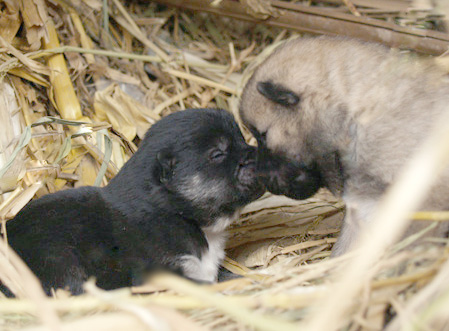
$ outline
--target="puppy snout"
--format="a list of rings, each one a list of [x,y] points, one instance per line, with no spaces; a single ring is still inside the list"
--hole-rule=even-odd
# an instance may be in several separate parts
[[[250,149],[246,154],[246,156],[240,160],[238,168],[238,178],[240,183],[246,186],[252,185],[256,179],[256,169],[257,165],[256,158],[256,153],[255,149]]]
[[[308,167],[295,159],[287,158],[286,156],[265,150],[259,150],[258,159],[258,167],[257,171],[267,190],[274,194],[286,195],[291,198],[298,199],[304,199],[310,197],[318,190],[321,185],[321,178],[318,170],[313,166]]]
[[[253,158],[249,158],[242,160],[240,163],[240,167],[243,168],[247,168],[248,170],[255,171],[256,167],[256,160]]]
[[[301,170],[303,171],[299,171],[299,173],[297,175],[293,180],[297,182],[305,182],[309,180],[309,176],[305,170]]]

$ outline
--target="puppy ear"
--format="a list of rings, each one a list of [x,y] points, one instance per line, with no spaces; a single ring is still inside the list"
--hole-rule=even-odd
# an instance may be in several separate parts
[[[262,82],[257,82],[257,91],[270,100],[276,103],[280,104],[284,106],[293,106],[299,103],[300,99],[299,96],[292,91],[282,86],[283,85],[273,83],[269,81]]]
[[[172,152],[166,149],[166,150],[159,151],[157,154],[157,161],[159,166],[159,170],[157,176],[159,180],[162,184],[165,184],[170,181],[173,175],[176,162],[176,160]]]

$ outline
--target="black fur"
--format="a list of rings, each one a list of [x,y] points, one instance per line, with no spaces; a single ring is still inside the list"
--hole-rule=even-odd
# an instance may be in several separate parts
[[[283,86],[279,84],[276,84],[270,81],[266,81],[257,83],[257,91],[270,100],[281,105],[289,107],[298,104],[300,100],[300,97],[292,91]]]
[[[224,110],[187,110],[170,115],[156,123],[147,133],[138,150],[105,188],[85,187],[57,192],[32,201],[18,213],[16,217],[7,223],[8,242],[15,249],[41,281],[46,292],[50,293],[50,288],[66,288],[75,294],[82,293],[82,285],[88,277],[96,276],[98,286],[106,290],[140,284],[149,271],[163,269],[184,274],[176,258],[186,255],[199,256],[209,246],[202,228],[213,225],[218,218],[234,214],[237,210],[263,193],[263,186],[258,182],[255,170],[255,149],[246,144],[232,116]],[[184,194],[187,189],[185,180],[194,174],[200,174],[207,182],[224,184],[220,197],[208,196],[206,200],[191,199]],[[219,160],[211,156],[218,151],[223,154]]]
[[[282,155],[273,153],[263,148],[259,148],[258,159],[258,172],[263,179],[267,190],[276,195],[284,195],[290,198],[302,200],[313,196],[323,184],[321,176],[317,166],[308,167],[288,159]]]
[[[323,185],[323,180],[317,165],[307,166],[294,161],[278,153],[274,153],[269,150],[266,145],[266,132],[261,133],[250,125],[246,125],[256,139],[258,144],[258,172],[265,185],[267,190],[276,195],[284,195],[290,198],[302,200],[313,196]]]

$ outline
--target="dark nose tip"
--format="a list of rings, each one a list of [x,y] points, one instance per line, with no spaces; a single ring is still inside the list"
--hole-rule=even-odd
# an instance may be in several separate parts
[[[244,171],[246,172],[255,173],[256,167],[256,163],[254,159],[246,159],[245,161],[244,159],[242,163],[241,161],[239,168]]]
[[[243,167],[254,167],[256,166],[256,162],[257,152],[255,148],[254,147],[250,147],[246,149],[246,154],[240,161],[240,166]]]

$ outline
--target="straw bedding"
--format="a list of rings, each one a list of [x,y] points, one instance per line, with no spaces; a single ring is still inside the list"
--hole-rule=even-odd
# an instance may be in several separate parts
[[[50,300],[45,297],[37,281],[20,259],[3,242],[8,239],[4,226],[30,199],[63,189],[85,185],[103,185],[112,178],[136,149],[144,133],[154,122],[170,113],[193,107],[221,107],[237,114],[239,91],[255,65],[280,41],[293,36],[292,32],[210,15],[179,10],[144,1],[56,0],[2,0],[0,21],[0,217],[4,237],[0,245],[0,279],[16,293],[17,299],[0,298],[0,330],[125,330],[253,330],[380,330],[386,328],[390,330],[449,330],[449,324],[449,249],[445,240],[435,241],[408,249],[407,245],[417,238],[411,237],[384,252],[381,247],[376,253],[367,242],[363,256],[350,255],[329,260],[330,250],[337,237],[345,206],[323,189],[312,199],[297,201],[267,194],[245,208],[239,221],[230,228],[225,268],[242,277],[210,286],[200,286],[172,276],[156,277],[148,286],[105,292],[95,287],[94,280],[86,284],[86,294],[76,298],[60,290]],[[395,22],[423,28],[423,21],[444,22],[445,15],[433,16],[430,7],[408,16],[398,11]],[[391,193],[392,209],[385,208],[385,215],[403,215],[394,210],[394,199],[410,191],[410,187]],[[330,10],[357,11],[351,1],[336,7],[337,1],[329,1]],[[430,212],[415,218],[431,218],[441,222],[449,219],[448,214]],[[267,1],[242,1],[250,5],[255,3],[271,12]],[[431,155],[444,159],[446,145]],[[377,11],[377,19],[393,18],[392,12],[383,16]],[[249,133],[241,128],[249,142],[254,143]],[[405,214],[413,208],[404,204]],[[407,1],[395,1],[396,6]]]

